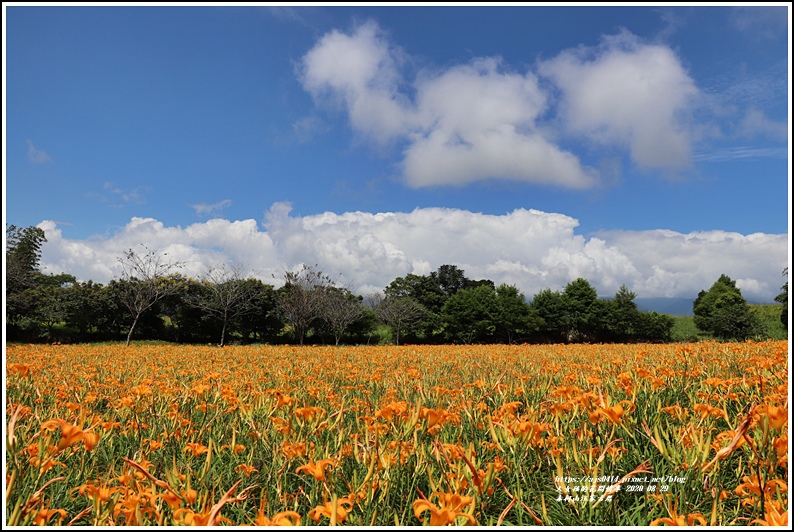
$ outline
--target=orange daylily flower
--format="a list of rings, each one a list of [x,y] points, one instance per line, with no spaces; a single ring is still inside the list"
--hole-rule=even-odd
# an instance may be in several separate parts
[[[693,411],[699,415],[701,420],[702,420],[709,416],[713,416],[717,418],[721,418],[725,417],[725,412],[723,409],[706,404],[695,404],[693,407]]]
[[[273,392],[277,399],[276,409],[282,406],[290,406],[295,403],[295,398],[289,396],[288,394],[286,395],[279,391]]]
[[[617,425],[622,423],[623,416],[627,413],[633,412],[635,408],[634,403],[625,399],[616,405],[597,409],[589,414],[590,423],[596,424],[600,415],[600,417],[605,418]]]
[[[159,449],[163,446],[163,443],[159,441],[151,439],[152,438],[145,438],[142,443],[147,443],[149,447],[149,451],[153,451]]]
[[[26,364],[14,363],[9,365],[8,375],[19,374],[22,378],[28,375],[33,366]]]
[[[756,523],[765,526],[777,526],[788,527],[788,512],[787,510],[781,513],[778,509],[771,505],[766,511],[764,519],[755,519],[749,523],[752,525]]]
[[[183,503],[183,499],[178,495],[170,491],[166,491],[157,495],[156,498],[162,498],[168,505],[172,510],[176,510],[177,508],[181,507]]]
[[[318,407],[303,407],[294,409],[294,414],[296,418],[302,419],[310,423],[315,417],[319,418],[324,416],[326,412],[324,408]]]
[[[261,509],[260,509],[253,523],[254,526],[300,526],[301,516],[297,512],[291,511],[286,511],[277,513],[271,518],[266,517]]]
[[[33,524],[40,526],[48,526],[51,518],[56,515],[58,516],[57,521],[57,525],[60,525],[62,521],[66,518],[67,514],[66,510],[60,509],[39,509],[33,519]]]
[[[54,459],[50,458],[43,461],[38,457],[31,457],[29,460],[30,464],[35,467],[39,467],[40,471],[42,474],[59,465],[63,470],[66,467],[64,463],[55,461]]]
[[[97,500],[103,502],[108,501],[113,494],[120,489],[117,487],[98,486],[91,484],[84,484],[71,490],[70,493],[79,492],[81,496],[85,496],[92,500]]]
[[[182,490],[181,493],[184,500],[189,504],[194,504],[197,498],[198,494],[196,490],[192,489],[188,489],[186,490]]]
[[[780,407],[769,405],[760,405],[755,411],[761,414],[765,414],[770,420],[770,426],[774,429],[780,429],[788,420],[788,407]]]
[[[297,473],[303,472],[314,476],[316,480],[324,482],[326,478],[325,472],[326,468],[335,466],[336,459],[332,458],[321,460],[316,463],[313,461],[309,461],[309,463],[299,467],[294,471]]]
[[[209,448],[202,444],[194,442],[190,442],[184,447],[184,452],[190,452],[194,458],[195,457],[208,452]]]
[[[250,465],[246,464],[239,464],[235,469],[236,472],[242,472],[246,477],[250,477],[251,474],[258,471],[259,470]]]
[[[762,492],[761,486],[757,475],[753,475],[752,477],[745,475],[742,479],[742,483],[737,486],[735,493],[740,496],[748,496],[751,494],[761,497]],[[783,480],[777,479],[773,479],[764,483],[763,488],[764,497],[773,494],[779,488],[780,493],[787,493],[787,485]]]
[[[221,446],[221,450],[230,449],[231,449],[232,453],[237,454],[238,454],[245,451],[246,450],[246,446],[242,444],[236,444],[232,447],[231,445],[227,444]]]
[[[353,501],[346,497],[336,500],[336,523],[344,523],[347,516],[353,509]],[[320,506],[316,506],[313,510],[309,512],[309,515],[315,523],[319,523],[321,518],[324,516],[332,520],[334,509],[333,502],[329,501]]]
[[[294,443],[288,443],[286,442],[282,444],[281,451],[287,459],[289,459],[298,456],[305,457],[309,449],[313,449],[315,444],[311,443],[307,444],[306,442]]]
[[[210,519],[214,516],[212,511],[201,513],[185,508],[179,508],[174,513],[174,518],[190,526],[214,526],[215,523],[210,524]],[[215,519],[216,522],[225,522],[229,524],[233,524],[230,519],[218,515]]]
[[[386,405],[376,412],[376,416],[392,423],[394,416],[400,417],[404,416],[408,412],[409,404],[403,400],[398,402],[393,402],[387,405]]]
[[[694,525],[706,526],[707,524],[706,518],[700,513],[694,513],[685,515],[678,515],[675,510],[671,510],[671,517],[661,518],[656,519],[651,522],[650,526],[668,525],[671,526],[696,526]]]
[[[82,442],[86,450],[91,451],[95,447],[99,440],[99,435],[92,431],[84,431],[76,426],[69,423],[62,419],[52,419],[42,424],[42,430],[53,430],[56,428],[61,428],[61,439],[55,451],[55,454],[78,442]]]
[[[473,498],[452,493],[435,492],[430,498],[435,498],[441,507],[437,506],[425,498],[416,500],[413,504],[414,513],[416,518],[421,520],[421,515],[426,511],[430,511],[430,526],[442,526],[454,523],[458,517],[464,517],[470,525],[476,524],[475,519],[470,515],[462,511],[473,502]]]

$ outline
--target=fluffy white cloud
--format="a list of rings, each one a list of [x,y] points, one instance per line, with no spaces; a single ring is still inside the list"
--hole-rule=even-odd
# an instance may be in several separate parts
[[[403,171],[406,183],[413,187],[437,185],[463,184],[482,179],[499,178],[582,188],[594,184],[594,170],[583,167],[577,157],[551,142],[536,124],[540,114],[546,110],[546,96],[531,71],[525,74],[502,72],[498,58],[481,58],[437,72],[423,71],[412,85],[402,78],[400,67],[405,55],[389,43],[375,22],[367,22],[348,35],[335,30],[325,35],[301,60],[301,77],[304,88],[318,101],[335,101],[347,111],[351,125],[358,133],[382,143],[395,140],[408,142],[404,152]]]
[[[587,140],[628,147],[633,162],[643,167],[660,168],[684,168],[690,164],[692,135],[688,117],[699,91],[672,50],[664,46],[643,44],[633,35],[625,31],[615,36],[604,38],[600,46],[566,51],[551,60],[541,64],[540,71],[554,81],[562,93],[560,113],[570,131],[586,136]]]
[[[400,51],[389,46],[377,25],[371,21],[358,27],[350,36],[335,30],[322,37],[315,47],[302,58],[301,75],[304,88],[317,99],[329,96],[343,104],[348,111],[351,124],[355,129],[371,137],[383,142],[403,133],[411,114],[406,101],[399,92],[400,77],[398,66]]]
[[[507,72],[499,58],[475,58],[469,63],[436,70],[422,69],[414,80],[403,79],[401,65],[408,60],[402,51],[391,44],[376,23],[369,21],[348,34],[336,30],[326,33],[299,63],[302,84],[318,103],[333,102],[347,112],[353,131],[378,142],[404,141],[403,177],[408,186],[459,185],[494,177],[582,189],[597,183],[598,171],[582,163],[577,155],[560,146],[558,137],[567,135],[587,144],[612,145],[628,150],[634,163],[644,168],[681,169],[689,166],[695,127],[687,120],[700,93],[672,50],[664,46],[645,44],[628,32],[604,38],[601,46],[568,50],[538,65],[538,73],[557,87],[557,95],[532,72]]]
[[[771,302],[783,282],[782,271],[788,262],[788,235],[756,233],[748,235],[717,230],[684,234],[665,230],[648,231],[614,231],[601,235],[609,244],[621,250],[640,273],[631,285],[637,293],[668,297],[692,294],[708,288],[724,273],[736,281],[744,296],[750,300]]]
[[[107,237],[78,240],[64,238],[61,230],[53,221],[45,221],[38,225],[45,231],[47,240],[42,249],[41,267],[44,273],[70,273],[79,279],[105,283],[121,275],[121,266],[118,259],[128,248],[140,253],[146,253],[145,247],[155,252],[168,254],[168,262],[179,262],[185,265],[179,270],[189,276],[198,276],[211,266],[221,263],[234,263],[250,268],[256,276],[265,279],[283,273],[276,262],[272,242],[267,234],[258,230],[256,220],[232,221],[215,219],[185,227],[166,227],[154,218],[135,218],[114,235]]]
[[[709,286],[723,273],[736,280],[748,300],[769,301],[778,294],[782,270],[787,263],[788,247],[786,235],[755,234],[747,235],[718,231],[684,234],[664,230],[603,232],[589,238],[575,232],[578,221],[566,215],[521,209],[499,216],[454,209],[426,208],[410,212],[321,214],[301,217],[291,216],[291,205],[285,202],[271,205],[261,226],[255,220],[233,221],[217,219],[184,227],[167,227],[152,218],[134,218],[113,236],[80,240],[64,238],[61,229],[51,220],[40,223],[49,241],[43,246],[42,267],[46,273],[69,272],[80,279],[106,283],[121,273],[117,257],[130,248],[144,251],[140,246],[166,253],[172,261],[185,261],[184,274],[197,275],[218,262],[242,264],[263,281],[280,286],[284,271],[315,264],[341,284],[363,294],[384,289],[393,279],[411,273],[426,275],[443,264],[454,264],[466,271],[467,277],[517,285],[528,297],[545,288],[560,289],[579,276],[589,280],[602,296],[613,295],[622,283],[642,297],[692,297]]]

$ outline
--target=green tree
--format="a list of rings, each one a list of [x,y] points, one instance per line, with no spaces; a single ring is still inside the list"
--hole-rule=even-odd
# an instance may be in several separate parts
[[[66,314],[65,321],[67,326],[77,331],[77,336],[83,341],[87,341],[91,335],[96,335],[102,332],[109,332],[109,325],[113,320],[113,316],[119,313],[112,308],[112,300],[108,289],[101,284],[90,281],[83,282],[75,282],[65,290],[66,306]]]
[[[645,342],[669,342],[672,338],[672,331],[675,321],[671,316],[654,312],[638,312],[635,328],[632,339]]]
[[[14,225],[8,225],[6,231],[6,256],[5,273],[7,294],[20,292],[35,285],[39,268],[42,244],[47,241],[44,231],[37,227],[20,228]]]
[[[67,289],[73,285],[76,280],[74,276],[66,274],[58,275],[40,275],[36,286],[30,290],[34,300],[34,307],[33,318],[46,328],[45,338],[52,339],[55,325],[65,322],[68,316],[69,301],[68,297],[69,293]]]
[[[516,286],[503,283],[496,287],[497,305],[497,313],[496,320],[497,332],[505,342],[512,344],[520,337],[532,334],[539,328],[539,319],[536,314],[532,312],[523,295]]]
[[[455,294],[448,298],[443,307],[441,312],[447,338],[468,344],[476,342],[482,342],[492,340],[497,330],[497,322],[500,311],[498,298],[495,290],[488,286],[483,285],[473,288],[464,288],[457,290]]]
[[[603,340],[619,342],[624,342],[634,339],[637,334],[639,315],[640,313],[635,302],[636,294],[629,289],[623,284],[613,298],[605,303],[605,310],[603,318],[603,333],[605,336]]]
[[[322,301],[322,289],[332,285],[331,278],[321,272],[316,265],[312,267],[304,265],[298,272],[285,272],[285,284],[278,291],[278,304],[284,320],[292,328],[293,334],[302,347],[304,340],[312,325],[319,317]]]
[[[787,280],[781,288],[781,293],[775,297],[775,301],[781,304],[782,308],[781,309],[780,320],[783,325],[786,326],[788,325],[788,282]],[[783,276],[787,277],[788,273],[788,266],[783,271]]]
[[[409,297],[421,305],[425,310],[424,316],[420,324],[416,327],[426,341],[442,340],[442,336],[444,327],[441,315],[443,307],[447,300],[462,289],[485,285],[494,288],[494,283],[489,280],[480,280],[476,281],[466,278],[464,270],[452,265],[443,265],[429,275],[421,276],[414,274],[410,274],[392,281],[385,291],[386,296],[393,297]]]
[[[587,280],[579,278],[567,285],[563,292],[563,297],[565,312],[565,323],[567,330],[568,341],[592,340],[601,326],[597,293]]]
[[[37,313],[42,300],[34,291],[44,277],[39,270],[42,243],[47,241],[44,231],[37,227],[20,228],[14,225],[8,225],[6,229],[6,251],[4,269],[6,285],[5,301],[6,305],[6,331],[9,338],[22,337],[35,338],[38,333],[38,318]]]
[[[544,289],[535,295],[529,306],[531,311],[538,319],[537,335],[544,341],[556,343],[565,341],[567,337],[567,332],[565,302],[561,292],[548,289]]]
[[[717,338],[723,340],[737,339],[742,340],[760,333],[760,325],[751,310],[736,284],[731,278],[723,273],[708,291],[701,291],[693,304],[694,323],[700,330],[708,332]]]
[[[253,308],[251,312],[238,317],[238,328],[242,335],[244,341],[257,341],[261,342],[274,340],[284,327],[284,323],[281,319],[278,310],[277,293],[273,286],[265,283],[258,279],[250,278],[245,280],[255,297],[248,304]]]

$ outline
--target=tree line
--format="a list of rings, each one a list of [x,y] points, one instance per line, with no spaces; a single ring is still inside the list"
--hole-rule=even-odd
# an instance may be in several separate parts
[[[46,239],[43,231],[35,227],[21,228],[11,225],[6,230],[6,334],[9,341],[105,341],[160,340],[183,343],[269,343],[358,344],[379,342],[386,330],[394,343],[481,343],[670,342],[674,319],[668,315],[637,310],[636,295],[623,285],[611,299],[601,299],[588,281],[579,277],[560,291],[544,289],[529,300],[513,285],[470,279],[456,265],[443,265],[428,275],[409,274],[395,279],[379,294],[358,295],[338,285],[316,265],[285,273],[282,286],[278,288],[247,275],[244,269],[223,264],[208,268],[199,278],[188,278],[178,273],[181,264],[151,250],[126,250],[118,259],[123,273],[106,285],[77,279],[70,274],[46,275],[39,270],[41,248]],[[707,291],[701,291],[693,305],[696,326],[720,339],[746,339],[763,334],[734,281],[724,275]],[[781,322],[787,320],[787,282],[776,300],[782,304]]]

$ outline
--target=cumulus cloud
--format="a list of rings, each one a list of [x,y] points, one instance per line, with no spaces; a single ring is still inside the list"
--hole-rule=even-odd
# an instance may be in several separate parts
[[[45,151],[35,147],[33,143],[29,139],[27,142],[28,146],[27,155],[29,161],[34,164],[43,164],[47,163],[52,162],[52,160],[48,153]]]
[[[301,59],[301,77],[304,88],[319,100],[326,96],[344,106],[348,113],[351,124],[355,129],[381,142],[385,142],[404,133],[412,118],[410,106],[406,98],[398,91],[401,80],[398,66],[400,51],[390,46],[377,24],[371,21],[360,26],[350,35],[334,30],[327,34]]]
[[[651,293],[657,296],[670,297],[696,293],[711,286],[723,273],[735,280],[747,299],[770,302],[779,292],[782,269],[787,266],[788,248],[788,236],[784,234],[772,234],[756,233],[748,235],[717,230],[684,234],[666,230],[648,231],[613,231],[602,235],[611,246],[621,250],[641,274],[633,279],[632,287],[638,293]]]
[[[690,164],[692,135],[687,119],[699,91],[672,50],[665,46],[644,44],[635,36],[625,31],[617,35],[604,38],[600,46],[566,51],[540,65],[540,71],[554,81],[561,91],[560,110],[567,127],[573,132],[586,136],[591,141],[627,147],[634,163],[642,167],[682,169]]]
[[[499,58],[478,58],[465,65],[457,65],[438,71],[424,70],[412,83],[403,78],[400,67],[407,60],[404,53],[390,43],[376,23],[369,21],[348,34],[335,30],[327,34],[301,59],[300,74],[304,88],[319,102],[334,102],[347,112],[352,128],[358,133],[381,144],[397,140],[408,143],[404,153],[403,171],[406,182],[411,187],[468,183],[480,179],[499,178],[582,188],[594,184],[594,170],[584,167],[576,156],[551,142],[540,130],[537,123],[539,115],[546,110],[546,97],[533,73],[504,72]]]
[[[407,55],[391,42],[375,22],[368,21],[347,34],[336,29],[324,35],[299,63],[299,76],[304,87],[320,105],[336,105],[347,113],[353,131],[380,144],[392,142],[404,143],[402,174],[408,186],[458,185],[489,178],[507,179],[577,188],[593,187],[598,181],[598,172],[560,144],[560,135],[592,145],[609,145],[628,151],[634,163],[643,168],[680,170],[689,167],[695,128],[689,117],[700,93],[673,51],[666,46],[646,44],[628,31],[604,38],[599,46],[567,50],[537,66],[538,73],[510,71],[498,57],[473,58],[469,63],[419,71],[415,79],[405,79],[403,65],[411,62]]]
[[[278,287],[285,271],[316,264],[340,283],[361,294],[383,290],[393,279],[412,273],[424,276],[444,264],[456,264],[472,279],[485,278],[518,286],[529,297],[545,288],[560,289],[580,276],[590,281],[601,296],[612,296],[623,283],[641,297],[695,297],[700,290],[709,288],[722,272],[736,280],[748,300],[771,301],[779,292],[782,269],[786,266],[788,253],[787,235],[754,234],[748,235],[718,231],[683,234],[670,231],[611,231],[588,237],[577,233],[578,220],[565,215],[520,209],[499,216],[445,208],[423,208],[408,212],[369,213],[365,212],[326,213],[309,216],[292,216],[289,202],[272,204],[260,226],[255,220],[233,221],[215,219],[185,227],[167,227],[152,218],[134,218],[113,236],[80,240],[65,238],[57,224],[48,220],[40,224],[48,239],[42,250],[42,268],[47,273],[69,272],[80,279],[106,283],[121,273],[117,258],[126,249],[140,249],[141,243],[185,264],[184,273],[197,276],[207,267],[222,262],[247,265],[253,275]]]
[[[187,275],[198,276],[208,267],[220,263],[247,264],[253,269],[252,273],[264,279],[282,273],[276,260],[272,242],[267,234],[259,230],[255,220],[234,221],[215,219],[185,227],[167,227],[160,221],[150,218],[133,217],[129,223],[111,236],[78,240],[65,238],[55,222],[45,221],[37,226],[45,231],[47,242],[42,249],[41,267],[45,273],[70,273],[79,279],[105,283],[121,275],[121,267],[117,259],[128,249],[143,253],[147,252],[143,246],[159,253],[168,253],[169,261],[185,263],[181,271]]]

